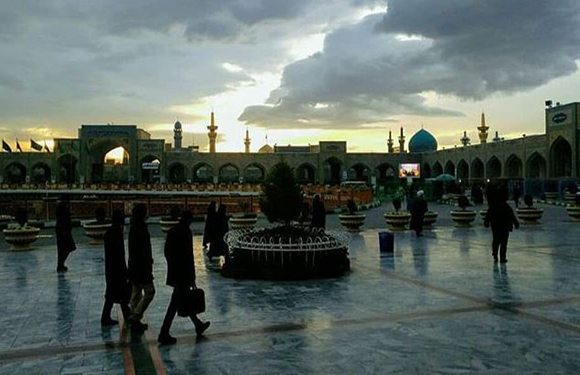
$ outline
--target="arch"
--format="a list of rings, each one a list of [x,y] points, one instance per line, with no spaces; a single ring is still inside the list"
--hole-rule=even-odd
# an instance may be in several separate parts
[[[42,162],[37,162],[31,169],[31,182],[36,183],[47,183],[51,182],[51,169],[47,164]]]
[[[471,163],[471,178],[474,179],[483,179],[485,176],[485,171],[484,164],[482,160],[478,158],[475,158]]]
[[[456,171],[454,163],[450,160],[446,162],[444,170],[445,174],[448,174],[454,176],[456,175]]]
[[[70,154],[65,154],[58,159],[58,181],[62,183],[75,183],[77,179],[77,165],[78,161],[76,157]]]
[[[523,164],[521,159],[517,155],[513,154],[508,157],[505,163],[505,176],[509,178],[523,178]]]
[[[26,182],[26,177],[27,169],[22,163],[18,162],[13,162],[9,164],[4,168],[4,181],[7,183],[16,183],[21,184]]]
[[[97,141],[91,145],[88,152],[90,164],[90,181],[95,182],[128,182],[130,178],[129,150],[129,146],[125,141],[116,139],[107,138]],[[112,158],[113,152],[116,157]]]
[[[220,182],[229,183],[239,182],[239,175],[240,175],[238,167],[230,163],[224,165],[219,168],[219,180]]]
[[[431,168],[428,163],[424,163],[422,169],[422,177],[426,179],[431,178]]]
[[[526,163],[526,176],[530,178],[544,178],[548,175],[546,174],[547,164],[545,158],[538,152],[534,152],[528,159]]]
[[[443,168],[440,162],[438,161],[434,163],[432,169],[432,176],[435,177],[439,176],[439,175],[443,174]]]
[[[295,172],[297,181],[300,183],[314,183],[315,181],[316,168],[312,165],[308,163],[304,163],[302,164],[301,164],[297,167]]]
[[[563,138],[559,136],[552,144],[550,148],[550,168],[552,177],[572,177],[572,149],[570,143]]]
[[[397,175],[396,169],[391,165],[387,163],[384,163],[377,166],[376,170],[377,180],[380,182],[384,182],[390,180],[396,179]]]
[[[168,169],[168,181],[173,184],[186,182],[186,169],[184,164],[178,162],[174,162],[176,163],[171,164]]]
[[[341,160],[335,157],[330,157],[323,163],[324,177],[324,184],[340,184],[342,180],[342,164],[343,164]]]
[[[356,163],[348,169],[347,173],[349,181],[359,181],[370,182],[370,168],[363,163]]]
[[[200,183],[209,183],[213,182],[214,178],[214,170],[212,166],[206,163],[198,163],[192,170],[192,181]]]
[[[160,174],[161,162],[159,158],[153,155],[147,155],[140,160],[139,167],[141,171],[141,182],[146,183],[154,183],[160,181]]]
[[[497,157],[496,156],[492,156],[488,161],[486,165],[487,177],[488,178],[497,178],[501,177],[502,167],[501,163]]]
[[[244,168],[243,175],[244,182],[251,183],[260,183],[264,181],[265,175],[265,167],[258,163],[252,163]]]
[[[463,159],[458,162],[457,167],[457,176],[460,180],[464,181],[468,179],[469,179],[469,164]]]

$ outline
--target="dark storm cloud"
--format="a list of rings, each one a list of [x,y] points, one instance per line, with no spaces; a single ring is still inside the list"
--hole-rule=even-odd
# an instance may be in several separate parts
[[[379,122],[395,115],[458,115],[455,112],[426,105],[422,93],[427,92],[453,96],[466,100],[479,100],[497,93],[511,93],[537,87],[555,78],[575,72],[577,68],[576,61],[580,56],[580,3],[575,0],[530,1],[525,0],[389,0],[387,13],[367,17],[357,25],[336,30],[326,36],[323,52],[286,67],[280,87],[272,92],[266,105],[248,107],[239,118],[243,121],[268,127],[346,128],[365,123]]]

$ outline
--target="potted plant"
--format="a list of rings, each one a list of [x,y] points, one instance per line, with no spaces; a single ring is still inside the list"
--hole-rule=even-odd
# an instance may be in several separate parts
[[[554,202],[558,200],[559,196],[559,192],[557,191],[548,191],[546,192],[545,193],[546,201],[550,202]]]
[[[180,209],[179,207],[174,205],[171,208],[168,216],[165,216],[160,219],[160,226],[163,233],[167,233],[171,228],[179,223],[180,215]]]
[[[575,200],[573,204],[568,205],[566,208],[569,215],[572,219],[573,220],[577,222],[580,222],[580,196],[577,195]]]
[[[29,226],[26,213],[23,209],[16,213],[15,218],[16,223],[10,223],[7,228],[3,230],[6,242],[10,244],[13,250],[17,251],[30,249],[30,244],[34,243],[38,238],[40,229],[35,227]]]
[[[423,223],[424,226],[427,227],[432,227],[435,223],[437,219],[438,215],[438,213],[433,211],[427,211],[424,216]]]
[[[543,210],[532,206],[534,202],[533,198],[530,194],[524,195],[524,202],[526,207],[521,207],[516,209],[516,212],[519,218],[522,220],[523,224],[531,225],[538,224],[538,220],[542,217]]]
[[[106,220],[106,212],[104,208],[100,207],[95,210],[95,220],[87,222],[85,222],[83,226],[85,230],[86,236],[90,239],[89,244],[96,245],[100,244],[103,242],[106,231],[111,227],[110,221]]]
[[[357,211],[358,208],[354,200],[350,199],[347,202],[347,213],[339,215],[339,219],[343,227],[345,227],[348,232],[356,233],[360,232],[360,228],[364,223],[366,216],[365,214],[359,213]]]
[[[567,204],[575,205],[575,203],[578,191],[578,188],[577,183],[573,182],[567,187],[565,195],[565,200]]]
[[[466,209],[470,206],[468,198],[463,195],[458,198],[458,205],[460,208],[460,210],[455,210],[451,211],[451,215],[456,227],[463,228],[470,227],[473,221],[475,220],[477,213],[476,211]]]
[[[392,231],[402,231],[406,230],[409,224],[411,216],[409,212],[404,211],[400,211],[401,205],[401,199],[397,196],[392,203],[395,211],[386,212],[384,215],[386,223]]]
[[[251,208],[249,203],[245,200],[238,201],[238,203],[241,213],[233,216],[229,219],[230,226],[232,230],[243,229],[249,229],[254,228],[257,223],[258,218],[256,213],[251,212]]]

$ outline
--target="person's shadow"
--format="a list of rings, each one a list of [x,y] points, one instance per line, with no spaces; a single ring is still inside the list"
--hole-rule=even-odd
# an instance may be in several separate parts
[[[494,287],[493,285],[494,294],[493,298],[494,302],[505,303],[514,302],[509,280],[507,265],[502,263],[503,264],[494,263],[493,270]]]
[[[64,274],[58,274],[57,285],[57,335],[59,340],[62,344],[66,344],[70,337],[70,331],[71,333],[74,317],[74,305],[72,296],[71,287],[69,282]]]

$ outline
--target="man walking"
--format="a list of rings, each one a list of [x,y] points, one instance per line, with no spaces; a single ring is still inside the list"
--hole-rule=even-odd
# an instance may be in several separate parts
[[[512,209],[507,202],[508,195],[506,189],[495,189],[488,189],[488,201],[489,207],[484,222],[485,227],[491,226],[493,235],[492,248],[492,255],[495,263],[498,261],[498,249],[500,263],[507,263],[507,245],[510,233],[514,228],[519,229],[519,223]]]
[[[185,298],[190,287],[196,287],[195,281],[196,277],[195,270],[193,250],[193,236],[190,226],[193,220],[191,212],[187,210],[182,213],[179,224],[175,226],[168,232],[164,250],[168,268],[166,284],[174,288],[168,308],[158,337],[158,341],[163,344],[176,344],[176,339],[170,335],[170,329],[178,308],[180,302],[180,298]],[[189,316],[195,326],[196,333],[199,337],[209,326],[211,322],[203,322],[193,313]]]

